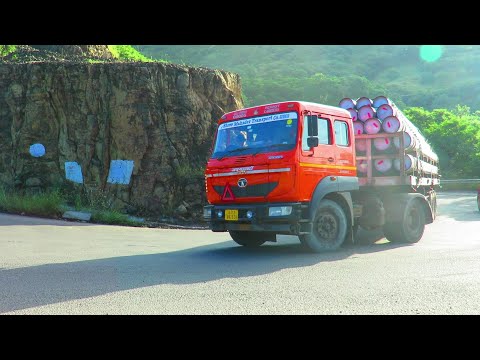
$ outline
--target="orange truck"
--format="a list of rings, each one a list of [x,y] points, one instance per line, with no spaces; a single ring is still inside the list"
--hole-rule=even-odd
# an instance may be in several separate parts
[[[382,136],[399,137],[401,146],[397,152],[380,156],[399,159],[402,166],[396,174],[387,176],[377,173],[373,167],[374,160],[379,157],[372,148],[373,139],[381,135],[354,135],[352,116],[347,110],[337,107],[301,101],[286,101],[247,108],[227,113],[219,119],[212,151],[205,170],[205,185],[208,204],[204,207],[203,216],[212,232],[228,232],[233,240],[240,245],[248,247],[257,247],[267,242],[277,242],[277,234],[298,236],[300,241],[310,252],[336,251],[343,244],[353,244],[358,227],[368,230],[382,227],[387,240],[396,242],[415,243],[422,238],[426,224],[434,222],[436,211],[436,197],[435,188],[439,183],[439,176],[404,171],[403,132]],[[363,156],[356,155],[355,140],[366,140],[367,150]],[[357,165],[360,160],[367,168],[363,177],[357,175]]]

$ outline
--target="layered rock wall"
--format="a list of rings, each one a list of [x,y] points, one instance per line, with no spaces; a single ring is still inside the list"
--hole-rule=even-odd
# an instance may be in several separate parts
[[[205,201],[202,172],[211,146],[216,123],[222,114],[242,107],[240,79],[238,75],[223,71],[159,63],[98,63],[90,64],[39,62],[40,63],[0,64],[0,182],[15,189],[44,189],[61,186],[72,182],[79,186],[101,189],[112,193],[119,205],[123,204],[133,209],[141,209],[160,214],[169,213],[183,204],[191,211],[199,210]],[[117,165],[133,165],[130,177],[126,176],[123,182],[115,179],[119,172],[125,174],[125,168]],[[69,174],[70,166],[78,164],[76,175]],[[113,163],[117,168],[111,169]],[[45,150],[42,156],[42,145]]]

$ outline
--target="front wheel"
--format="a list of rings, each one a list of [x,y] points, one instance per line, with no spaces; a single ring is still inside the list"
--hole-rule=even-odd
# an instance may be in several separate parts
[[[229,230],[229,233],[233,240],[239,245],[251,248],[258,247],[265,243],[268,239],[269,241],[267,234],[263,234],[258,232],[246,231],[237,231]]]
[[[420,201],[414,200],[407,204],[403,214],[403,222],[393,223],[386,223],[383,228],[385,237],[391,242],[408,243],[415,243],[419,241],[423,235],[426,223],[424,210]]]
[[[343,209],[339,204],[331,200],[322,199],[314,211],[312,231],[309,235],[302,235],[299,237],[302,244],[309,250],[317,253],[337,250],[345,240],[347,232],[347,218]]]

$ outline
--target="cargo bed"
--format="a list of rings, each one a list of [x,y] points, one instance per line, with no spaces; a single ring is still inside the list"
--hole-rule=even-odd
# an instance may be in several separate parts
[[[356,155],[357,163],[357,172],[360,186],[385,186],[406,185],[415,187],[422,186],[434,186],[440,184],[440,177],[438,173],[423,171],[421,164],[429,164],[434,168],[438,167],[438,162],[422,153],[417,149],[405,149],[404,138],[404,131],[393,133],[363,134],[355,136],[355,141],[365,140],[366,144],[366,148],[365,152],[357,151]],[[382,174],[374,168],[375,161],[380,159],[388,159],[393,162],[396,158],[399,163],[399,170],[396,170],[392,165],[392,169]],[[376,149],[373,145],[375,138],[386,138],[393,143],[395,138],[398,138],[399,148],[391,144],[392,148],[385,152]],[[416,159],[422,161],[417,161],[415,166],[408,171],[405,170],[405,156],[407,153]],[[359,169],[359,164],[366,165],[366,171],[362,173]]]

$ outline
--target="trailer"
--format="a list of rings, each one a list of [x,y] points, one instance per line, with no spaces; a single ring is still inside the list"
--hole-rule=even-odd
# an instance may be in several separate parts
[[[355,234],[359,227],[369,230],[382,227],[388,241],[414,243],[422,238],[426,225],[434,221],[436,212],[436,186],[440,185],[437,160],[431,152],[405,143],[408,134],[402,131],[390,134],[356,134],[352,112],[343,108],[302,101],[287,101],[243,109],[225,114],[219,120],[211,156],[205,169],[205,186],[208,204],[204,208],[204,218],[213,232],[228,232],[235,242],[245,247],[257,247],[269,241],[277,241],[277,234],[295,235],[308,250],[313,252],[334,251],[344,244],[355,243]],[[376,138],[398,143],[394,151],[382,151],[375,148]],[[363,142],[363,152],[356,152],[357,141]],[[379,166],[389,164],[393,167],[387,170]]]

